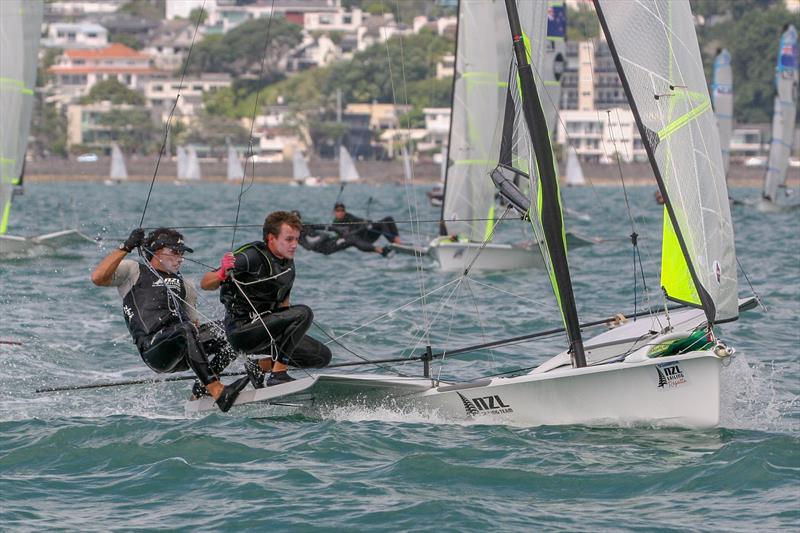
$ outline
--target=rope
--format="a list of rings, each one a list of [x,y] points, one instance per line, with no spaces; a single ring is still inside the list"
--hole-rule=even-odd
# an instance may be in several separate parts
[[[182,72],[176,97],[165,125],[164,136],[157,160],[145,203],[140,220],[139,227],[142,226],[154,186],[160,164],[161,159],[164,153],[170,130],[172,119],[180,97],[186,72],[190,61],[191,55],[201,20],[203,20],[205,0],[203,0],[197,20],[195,28]]]

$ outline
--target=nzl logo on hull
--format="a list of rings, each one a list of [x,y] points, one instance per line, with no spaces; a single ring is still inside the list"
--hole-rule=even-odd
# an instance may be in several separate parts
[[[499,395],[479,397],[468,399],[460,393],[457,393],[462,401],[468,415],[473,417],[490,415],[495,414],[513,413],[513,409],[508,405],[505,404]]]
[[[658,375],[658,388],[667,389],[675,388],[686,383],[687,382],[685,374],[680,368],[677,362],[671,363],[662,363],[657,365],[656,368]]]

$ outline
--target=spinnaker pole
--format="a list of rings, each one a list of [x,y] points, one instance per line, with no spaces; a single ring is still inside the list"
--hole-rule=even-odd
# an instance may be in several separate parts
[[[570,344],[573,366],[578,368],[586,366],[584,349],[571,281],[567,255],[555,162],[546,119],[535,83],[531,66],[529,62],[516,4],[516,0],[505,0],[519,77],[523,113],[533,146],[540,178],[541,203],[538,207],[545,238],[550,254],[555,282],[554,289],[561,310]]]

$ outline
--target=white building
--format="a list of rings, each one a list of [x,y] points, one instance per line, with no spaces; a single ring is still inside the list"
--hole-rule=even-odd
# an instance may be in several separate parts
[[[87,48],[100,48],[108,45],[108,30],[99,24],[88,22],[77,23],[59,22],[48,25],[47,36],[41,41],[43,47],[54,47],[66,49]]]
[[[339,9],[333,12],[327,11],[317,11],[307,12],[303,14],[303,25],[304,29],[311,32],[320,31],[355,32],[363,23],[365,18],[361,9],[355,8],[350,11]]]
[[[160,109],[160,119],[162,123],[166,121],[178,94],[180,94],[176,108],[176,117],[196,117],[203,106],[203,95],[231,85],[231,76],[225,73],[210,73],[194,77],[184,78],[182,86],[180,78],[151,79],[141,84],[148,107]]]
[[[556,140],[562,146],[573,146],[581,160],[607,164],[615,162],[615,153],[623,162],[647,161],[647,155],[640,138],[633,114],[629,109],[614,108],[607,110],[598,111],[566,110],[560,111]]]
[[[120,7],[126,3],[126,0],[88,0],[84,1],[74,0],[68,0],[64,1],[45,2],[45,11],[46,15],[57,17],[64,17],[106,14],[116,12]]]
[[[182,68],[189,49],[191,47],[195,29],[194,25],[188,20],[167,20],[162,23],[161,27],[157,30],[143,51],[151,57],[155,66],[160,69],[174,71]]]
[[[203,8],[205,12],[210,13],[216,12],[217,4],[216,0],[166,0],[165,5],[165,18],[168,20],[179,18],[187,19],[193,10]]]

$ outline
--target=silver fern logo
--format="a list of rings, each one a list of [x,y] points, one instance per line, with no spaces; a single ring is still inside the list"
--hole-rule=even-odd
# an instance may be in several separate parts
[[[658,375],[658,380],[657,387],[663,389],[668,389],[675,388],[687,382],[685,374],[680,368],[677,362],[672,363],[662,363],[656,366],[656,370]]]
[[[495,395],[468,399],[460,393],[457,393],[463,404],[467,415],[471,417],[483,416],[495,414],[513,413],[513,409],[503,401],[499,395]]]

